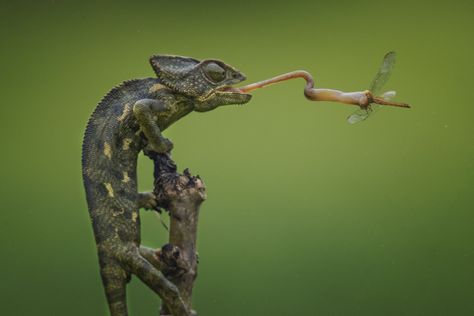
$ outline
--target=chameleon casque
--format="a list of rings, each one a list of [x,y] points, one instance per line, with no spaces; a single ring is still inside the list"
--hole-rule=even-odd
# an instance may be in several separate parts
[[[194,111],[201,112],[209,111],[223,105],[236,104],[244,104],[250,100],[252,96],[230,86],[247,79],[242,73],[219,60],[206,60],[200,61],[187,57],[164,55],[157,55],[150,58],[151,65],[156,74],[156,78],[148,78],[126,81],[111,90],[98,105],[89,120],[84,137],[82,153],[82,171],[88,206],[96,241],[101,275],[111,316],[127,315],[126,296],[126,285],[134,274],[162,298],[165,304],[170,302],[161,294],[164,288],[170,289],[175,299],[179,294],[177,288],[157,269],[140,254],[140,208],[153,209],[156,205],[155,197],[151,192],[137,193],[137,157],[141,151],[163,153],[168,152],[174,147],[170,141],[162,136],[162,131],[184,116]],[[182,304],[169,304],[169,308],[174,316],[189,315],[192,313]]]

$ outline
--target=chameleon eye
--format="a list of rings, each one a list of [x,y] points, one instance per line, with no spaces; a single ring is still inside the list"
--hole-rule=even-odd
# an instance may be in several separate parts
[[[226,77],[226,71],[222,67],[217,64],[213,62],[209,63],[204,68],[206,76],[212,81],[216,83],[223,81]]]

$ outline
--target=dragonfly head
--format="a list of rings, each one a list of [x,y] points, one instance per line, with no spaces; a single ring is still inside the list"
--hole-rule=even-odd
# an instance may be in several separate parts
[[[366,108],[372,103],[374,98],[372,93],[368,90],[364,90],[366,91],[362,91],[361,95],[358,101],[361,108]]]

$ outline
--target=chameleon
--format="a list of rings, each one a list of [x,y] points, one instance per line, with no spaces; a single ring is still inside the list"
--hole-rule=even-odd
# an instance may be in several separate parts
[[[148,260],[140,252],[140,218],[139,209],[154,209],[157,205],[156,197],[150,192],[137,192],[137,159],[140,152],[149,153],[169,153],[173,148],[173,143],[161,133],[181,118],[192,112],[207,112],[221,106],[235,104],[244,104],[250,101],[251,95],[231,86],[246,80],[245,74],[220,60],[208,59],[200,61],[190,57],[167,55],[153,55],[149,60],[156,76],[152,77],[125,81],[111,90],[99,103],[90,117],[84,135],[82,150],[82,173],[87,203],[96,243],[101,277],[109,310],[111,316],[121,316],[128,315],[126,300],[126,287],[132,275],[136,276],[157,294],[168,307],[174,316],[193,315],[180,299],[177,287],[172,283]]]

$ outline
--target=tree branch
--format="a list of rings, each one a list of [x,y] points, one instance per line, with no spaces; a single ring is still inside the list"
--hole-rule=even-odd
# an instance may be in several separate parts
[[[140,250],[143,256],[148,259],[161,270],[166,277],[178,287],[181,298],[190,310],[192,305],[192,290],[197,274],[197,265],[198,261],[196,247],[198,218],[200,205],[206,199],[206,192],[204,184],[199,176],[192,176],[187,168],[182,175],[177,173],[176,165],[168,154],[159,154],[149,153],[148,156],[154,161],[154,193],[157,197],[159,206],[167,210],[170,216],[169,244],[165,245],[158,252],[143,246]],[[169,311],[166,306],[162,306],[160,315],[168,315]]]

